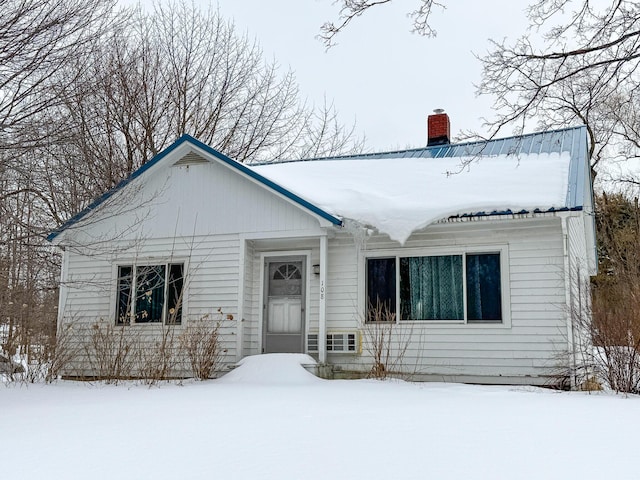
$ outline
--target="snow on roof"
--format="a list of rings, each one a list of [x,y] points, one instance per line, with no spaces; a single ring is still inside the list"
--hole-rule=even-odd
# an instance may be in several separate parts
[[[558,208],[565,208],[571,155],[565,151],[558,153],[526,153],[476,157],[420,158],[393,157],[379,158],[350,158],[280,163],[250,167],[256,172],[332,214],[372,227],[403,244],[413,232],[441,219],[454,215],[509,209],[513,211]]]
[[[412,232],[447,216],[498,212],[562,209],[581,209],[592,204],[590,184],[586,126],[581,126],[498,139],[390,152],[249,166],[239,163],[185,133],[181,138],[47,236],[51,242],[62,232],[95,210],[112,195],[184,145],[188,144],[288,198],[293,202],[336,225],[346,218],[373,227],[403,244]],[[466,160],[471,160],[469,167],[454,176],[446,172],[458,172]]]

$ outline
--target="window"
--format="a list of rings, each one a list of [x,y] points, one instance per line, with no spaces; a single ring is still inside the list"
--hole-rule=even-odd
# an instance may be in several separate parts
[[[180,324],[182,312],[182,299],[184,284],[184,264],[180,263],[172,264],[146,265],[123,265],[118,267],[116,318],[116,325],[123,325],[133,323],[153,323]]]
[[[395,313],[396,307],[396,259],[395,258],[373,258],[367,259],[367,300],[368,308],[381,308]]]
[[[453,255],[443,255],[379,258],[369,258],[366,265],[367,285],[367,301],[370,308],[377,306],[385,308],[398,313],[400,320],[456,320],[470,322],[502,322],[502,304],[500,252],[490,253],[464,253]],[[398,301],[400,308],[395,308]]]
[[[469,322],[474,321],[500,321],[502,317],[501,286],[500,261],[500,254],[466,254],[467,319]]]

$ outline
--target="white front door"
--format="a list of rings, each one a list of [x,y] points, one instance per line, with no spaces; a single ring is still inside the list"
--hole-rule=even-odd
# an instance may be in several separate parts
[[[304,353],[304,326],[305,322],[304,307],[305,302],[304,281],[305,276],[304,257],[289,257],[285,258],[266,258],[265,263],[265,296],[266,302],[264,306],[263,353]]]

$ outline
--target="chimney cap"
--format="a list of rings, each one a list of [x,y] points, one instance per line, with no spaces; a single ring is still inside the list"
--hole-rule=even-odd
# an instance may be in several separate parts
[[[441,108],[437,108],[432,111],[436,114],[441,114],[445,112],[445,110]]]

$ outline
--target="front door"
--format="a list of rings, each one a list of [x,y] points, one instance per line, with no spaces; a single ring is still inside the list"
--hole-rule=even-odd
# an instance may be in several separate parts
[[[305,276],[304,265],[304,256],[303,257],[267,258],[265,265],[265,296],[266,302],[264,306],[264,344],[263,353],[303,353],[304,349],[305,301],[304,280]]]

